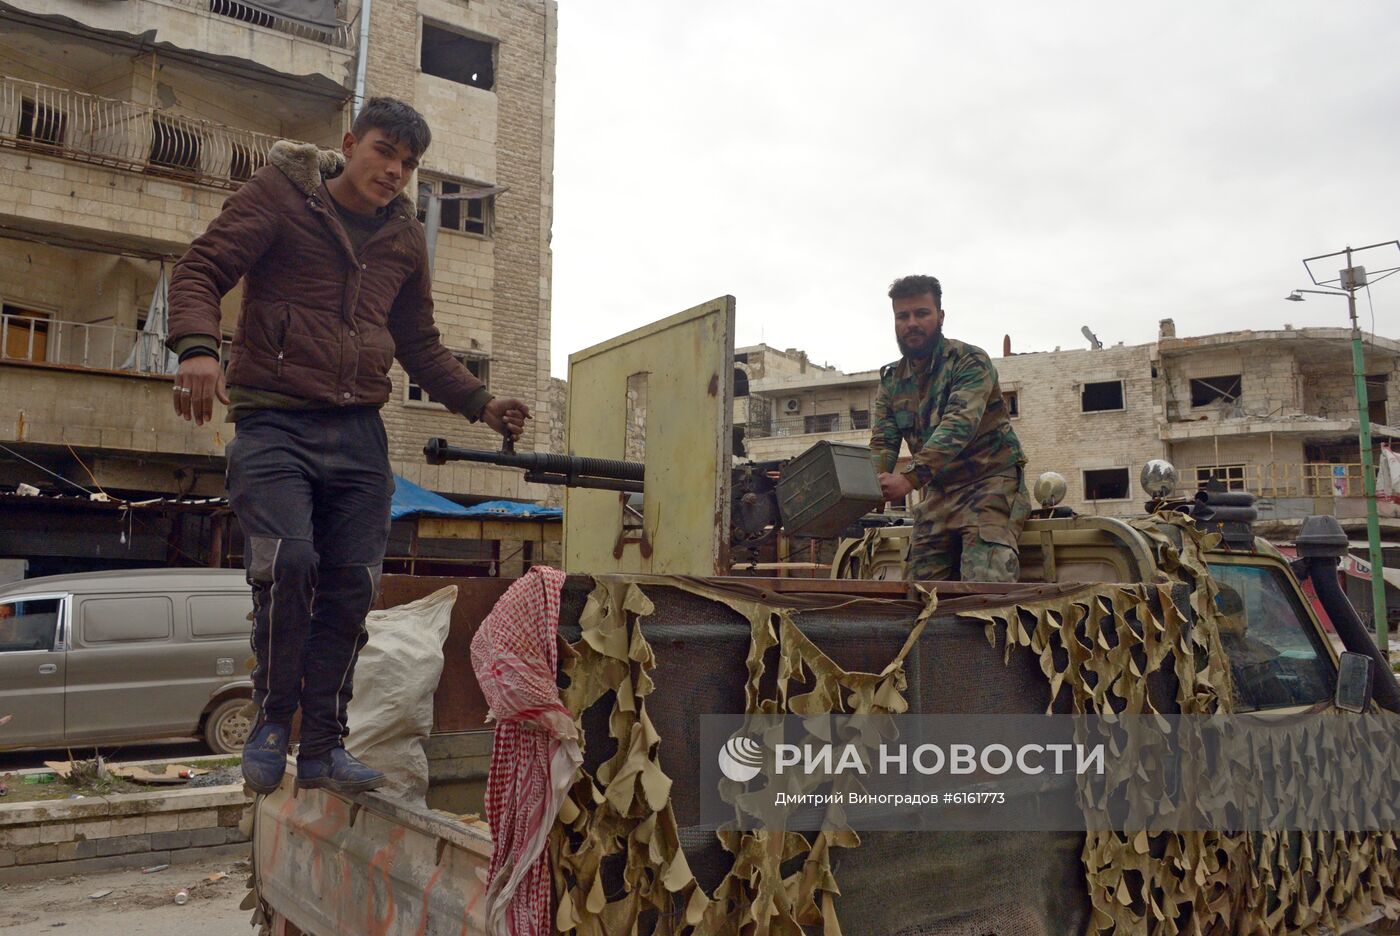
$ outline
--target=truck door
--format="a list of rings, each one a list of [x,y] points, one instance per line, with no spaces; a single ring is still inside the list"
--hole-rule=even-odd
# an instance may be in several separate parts
[[[13,598],[0,603],[0,719],[10,715],[10,720],[0,728],[0,748],[61,745],[63,737],[64,699],[66,672],[61,629],[65,600],[62,596]]]
[[[1243,712],[1309,706],[1333,698],[1336,670],[1333,655],[1284,569],[1273,565],[1212,561],[1208,566],[1221,589],[1216,601],[1221,617],[1221,637],[1235,685],[1236,711]]]

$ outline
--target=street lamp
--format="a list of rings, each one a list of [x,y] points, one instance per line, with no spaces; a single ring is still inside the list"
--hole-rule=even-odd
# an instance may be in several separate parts
[[[1354,264],[1354,254],[1370,251],[1400,252],[1400,241],[1391,241],[1371,245],[1354,250],[1349,246],[1342,251],[1303,259],[1313,285],[1320,286],[1336,285],[1336,290],[1295,289],[1286,299],[1290,301],[1305,301],[1304,293],[1347,297],[1351,325],[1353,373],[1357,399],[1359,430],[1359,444],[1362,463],[1363,488],[1367,511],[1367,528],[1371,576],[1373,614],[1379,650],[1388,654],[1388,626],[1386,606],[1383,556],[1380,544],[1378,512],[1373,461],[1371,451],[1371,436],[1362,339],[1356,311],[1356,290],[1400,271],[1400,263],[1376,270],[1368,280],[1367,268]],[[1345,265],[1335,276],[1320,280],[1309,264],[1345,256]]]

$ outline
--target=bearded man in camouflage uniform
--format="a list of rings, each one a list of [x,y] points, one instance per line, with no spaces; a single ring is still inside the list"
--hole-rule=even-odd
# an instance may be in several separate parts
[[[984,350],[943,336],[942,289],[937,278],[913,274],[895,281],[889,289],[901,359],[882,368],[874,415],[871,451],[886,502],[901,502],[915,488],[924,494],[914,510],[915,524],[906,561],[905,577],[909,580],[1016,582],[1019,573],[1018,538],[1031,508],[1024,481],[1025,455],[1011,426],[994,367]],[[907,444],[912,457],[905,471],[894,474],[902,442]]]

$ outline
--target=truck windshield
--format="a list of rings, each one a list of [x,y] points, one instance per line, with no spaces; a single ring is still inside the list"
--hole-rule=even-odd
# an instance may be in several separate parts
[[[1222,589],[1215,600],[1221,616],[1221,639],[1230,664],[1235,690],[1236,712],[1315,704],[1332,698],[1334,670],[1321,639],[1293,590],[1280,571],[1269,567],[1211,563],[1209,568]]]

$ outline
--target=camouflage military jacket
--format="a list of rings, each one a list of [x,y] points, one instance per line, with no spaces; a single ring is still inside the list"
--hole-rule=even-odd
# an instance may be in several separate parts
[[[925,360],[905,358],[883,367],[873,415],[872,456],[877,472],[894,471],[902,441],[907,443],[913,459],[908,473],[917,488],[931,484],[948,491],[980,479],[1008,472],[1027,462],[1018,439],[1011,426],[995,370],[987,354],[980,348],[940,336],[930,356]]]

